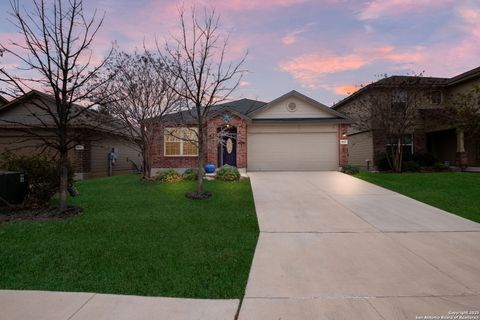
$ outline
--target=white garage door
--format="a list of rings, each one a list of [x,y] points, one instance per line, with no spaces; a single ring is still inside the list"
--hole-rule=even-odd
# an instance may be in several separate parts
[[[336,132],[257,132],[248,134],[248,162],[247,166],[249,171],[258,171],[289,170],[302,171],[321,170],[325,171],[338,169],[338,145]]]

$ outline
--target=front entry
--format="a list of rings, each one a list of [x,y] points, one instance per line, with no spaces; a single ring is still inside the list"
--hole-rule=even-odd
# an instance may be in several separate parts
[[[220,160],[221,165],[226,165],[236,166],[237,164],[236,158],[237,148],[237,142],[236,135],[237,131],[236,128],[230,128],[224,130],[225,134],[222,138],[222,142],[220,147],[221,149],[221,162]]]

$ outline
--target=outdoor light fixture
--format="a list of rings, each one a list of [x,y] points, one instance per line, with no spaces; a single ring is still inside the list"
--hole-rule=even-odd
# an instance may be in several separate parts
[[[348,135],[344,132],[343,134],[342,132],[342,138],[346,138],[347,136]]]

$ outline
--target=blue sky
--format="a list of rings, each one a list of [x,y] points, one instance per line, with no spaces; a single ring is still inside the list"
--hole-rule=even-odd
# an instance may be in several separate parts
[[[224,30],[230,32],[232,60],[240,56],[245,50],[249,52],[245,67],[249,71],[245,76],[240,89],[234,95],[235,99],[245,97],[269,101],[294,88],[328,105],[345,97],[360,85],[373,82],[379,74],[407,74],[423,72],[427,76],[450,77],[480,65],[480,0],[373,0],[369,1],[349,0],[235,0],[185,1],[179,2],[172,0],[157,1],[151,0],[85,0],[85,5],[90,12],[95,8],[106,15],[104,25],[95,44],[95,54],[100,58],[114,40],[121,49],[128,51],[141,46],[143,42],[153,47],[155,38],[168,37],[168,33],[174,31],[178,21],[176,9],[178,5],[215,8],[220,13]],[[0,6],[0,41],[4,44],[18,36],[6,17],[10,7],[8,1],[1,1]],[[2,61],[5,65],[16,64],[7,57]],[[28,8],[30,1],[20,0]]]

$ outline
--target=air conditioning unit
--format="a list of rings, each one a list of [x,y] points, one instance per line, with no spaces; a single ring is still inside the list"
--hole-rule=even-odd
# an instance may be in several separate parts
[[[27,194],[28,190],[28,186],[27,177],[25,173],[20,172],[4,171],[0,170],[0,206],[13,205],[21,204],[24,200]]]

